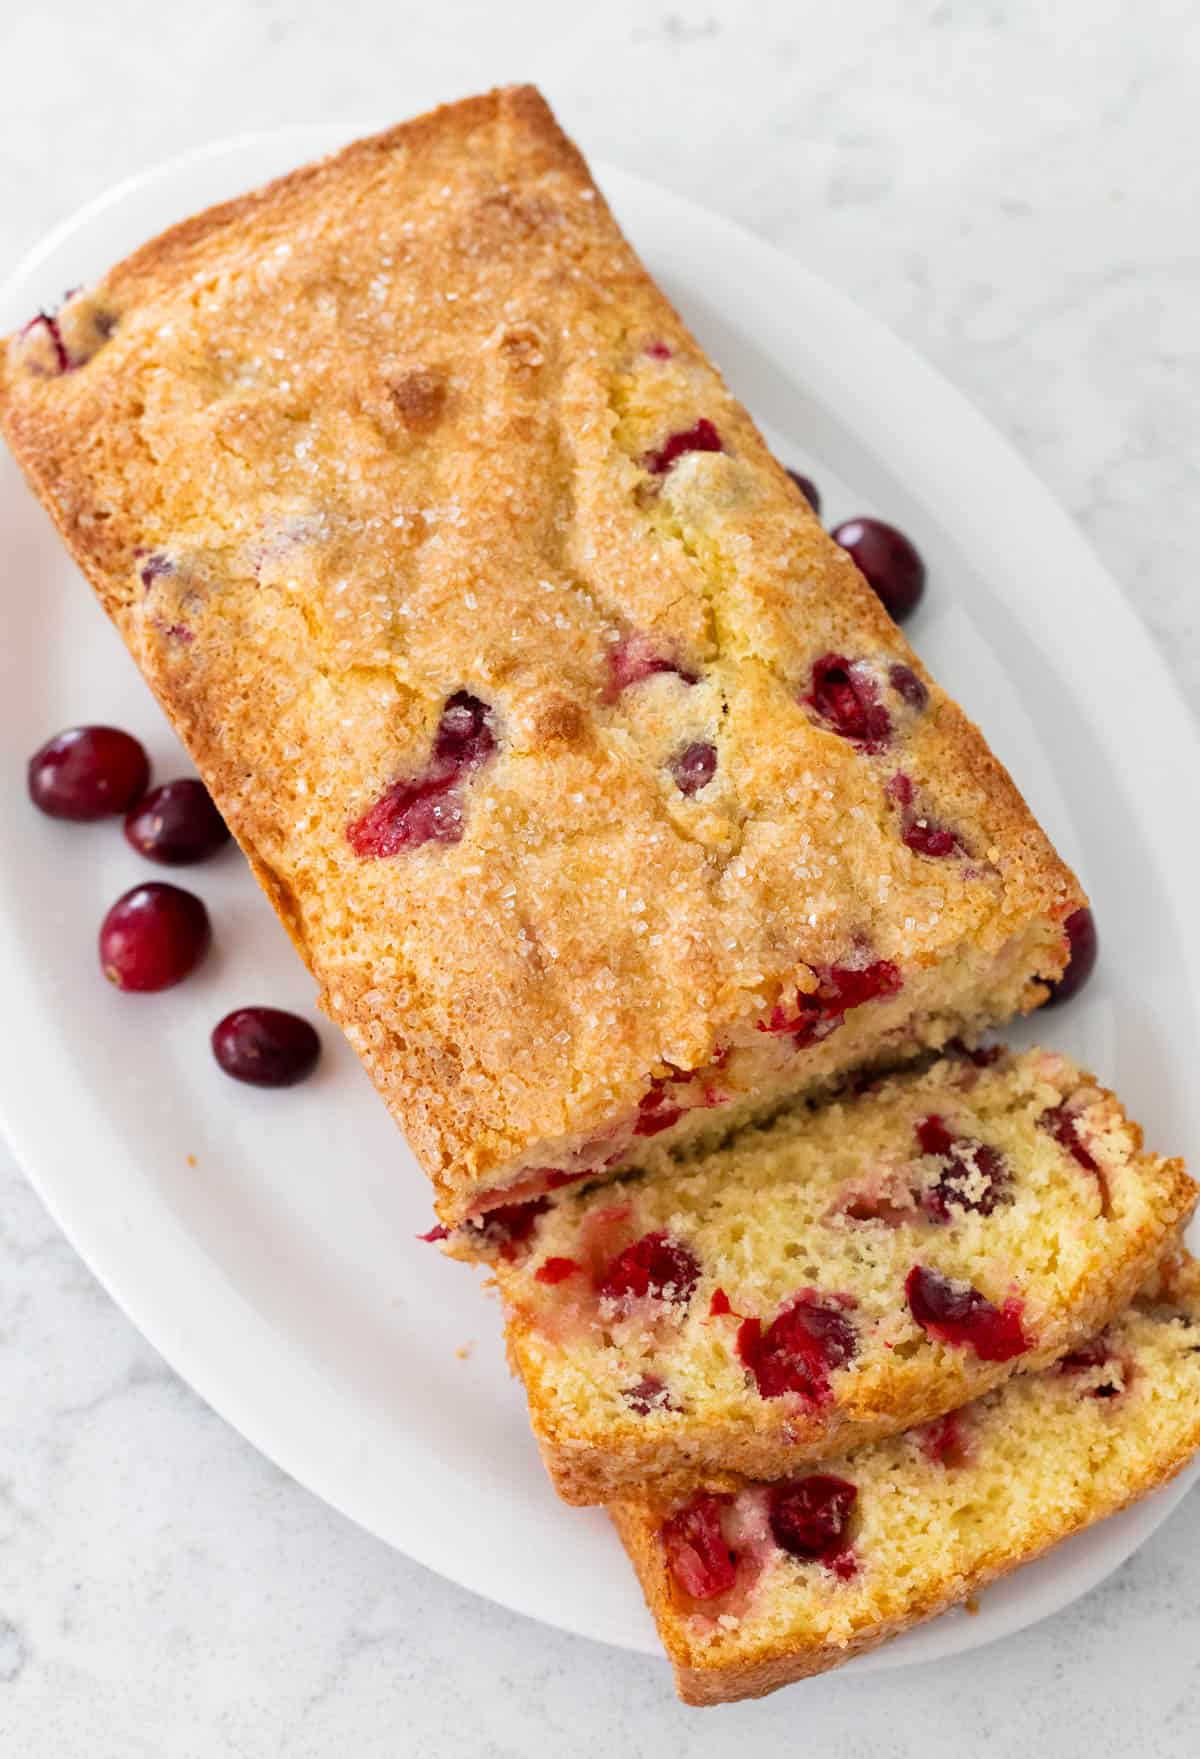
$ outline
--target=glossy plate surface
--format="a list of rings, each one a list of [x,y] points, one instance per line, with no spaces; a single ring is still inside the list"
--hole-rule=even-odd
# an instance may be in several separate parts
[[[220,1075],[206,1047],[210,1026],[231,1007],[260,1001],[312,1012],[311,983],[235,851],[191,872],[214,917],[217,951],[197,978],[159,997],[118,996],[97,973],[94,933],[108,902],[150,872],[111,825],[61,826],[35,813],[24,798],[24,759],[52,730],[107,719],[143,737],[161,780],[189,767],[136,671],[5,454],[0,461],[0,516],[5,534],[0,690],[0,1108],[13,1145],[46,1203],[96,1274],[165,1357],[230,1422],[302,1483],[407,1554],[470,1589],[556,1626],[639,1651],[657,1648],[634,1578],[603,1515],[559,1505],[545,1481],[502,1355],[497,1312],[468,1273],[414,1239],[431,1221],[425,1184],[349,1049],[327,1028],[319,1076],[289,1093],[243,1089]],[[819,481],[829,523],[863,511],[890,518],[914,538],[930,563],[930,592],[908,632],[927,661],[979,722],[1093,895],[1103,936],[1103,966],[1087,993],[1038,1029],[1121,1091],[1154,1146],[1200,1158],[1194,1056],[1200,953],[1195,816],[1180,813],[1200,771],[1197,735],[1164,666],[1126,600],[1015,453],[928,367],[848,301],[766,244],[658,188],[613,171],[600,177],[632,239],[787,461]],[[337,145],[361,130],[322,127],[227,142],[119,187],[52,235],[0,290],[0,326],[7,331],[168,224]],[[1064,1606],[1119,1564],[1183,1494],[1184,1481],[985,1594],[978,1616],[949,1615],[854,1665],[860,1670],[940,1657],[1002,1636]]]

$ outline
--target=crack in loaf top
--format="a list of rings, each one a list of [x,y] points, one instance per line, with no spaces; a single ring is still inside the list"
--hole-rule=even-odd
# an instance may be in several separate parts
[[[519,87],[437,111],[174,229],[10,343],[1,404],[15,448],[185,738],[326,994],[430,1167],[496,1165],[534,1139],[586,1128],[643,1092],[650,1069],[700,1067],[738,1024],[746,1029],[868,940],[875,958],[932,962],[965,936],[997,947],[1034,898],[1057,910],[1072,888],[1001,770],[924,673],[845,555],[831,543],[620,235],[581,160],[534,91]],[[930,860],[904,845],[889,783],[899,769],[956,836],[951,859]]]

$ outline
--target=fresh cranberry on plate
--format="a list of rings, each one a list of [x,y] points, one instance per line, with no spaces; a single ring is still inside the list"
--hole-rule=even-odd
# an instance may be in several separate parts
[[[124,833],[131,846],[149,859],[168,866],[186,865],[206,859],[229,841],[230,833],[203,783],[198,778],[181,778],[161,785],[145,796],[125,817]]]
[[[150,768],[146,753],[139,741],[120,729],[102,725],[88,725],[65,730],[44,743],[28,762],[28,788],[31,800],[42,812],[59,819],[88,822],[123,813],[142,797],[149,782]]]
[[[190,892],[160,881],[136,886],[114,902],[103,921],[99,937],[100,963],[105,976],[119,989],[130,992],[155,992],[178,984],[200,963],[210,944],[211,930],[207,911],[202,901]]]
[[[287,1011],[263,1006],[250,1006],[232,1011],[220,1021],[211,1034],[212,1050],[221,1069],[236,1080],[262,1087],[282,1087],[296,1084],[311,1073],[320,1055],[319,1035],[308,1021]]]
[[[926,579],[925,565],[918,551],[904,534],[886,522],[868,517],[846,520],[832,531],[833,540],[849,553],[895,622],[901,623],[914,611],[924,592]]]

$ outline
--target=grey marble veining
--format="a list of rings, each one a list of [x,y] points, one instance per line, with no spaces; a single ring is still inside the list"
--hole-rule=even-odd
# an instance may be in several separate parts
[[[1200,14],[1185,0],[961,0],[855,0],[851,5],[621,0],[582,10],[544,0],[445,0],[444,4],[211,0],[207,6],[51,0],[0,15],[0,254],[9,262],[87,198],[143,165],[227,133],[294,120],[380,117],[507,78],[537,78],[588,149],[709,203],[809,261],[935,360],[1018,445],[1129,589],[1193,702],[1200,690],[1195,561],[1200,552],[1200,156],[1197,137]],[[802,1751],[845,1759],[965,1759],[969,1756],[1193,1759],[1200,1750],[1200,1498],[1193,1495],[1125,1569],[1067,1613],[1012,1640],[945,1664],[863,1679],[829,1677],[760,1704],[701,1714],[674,1704],[665,1666],[556,1634],[474,1599],[386,1549],[301,1491],[210,1413],[138,1337],[65,1243],[5,1151],[0,1147],[0,1754],[5,1759],[353,1759],[605,1755],[634,1759]]]

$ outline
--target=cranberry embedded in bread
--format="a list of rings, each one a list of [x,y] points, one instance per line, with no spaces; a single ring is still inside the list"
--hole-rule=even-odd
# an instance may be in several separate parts
[[[691,1494],[672,1504],[627,1499],[609,1510],[639,1574],[685,1701],[702,1705],[758,1696],[836,1665],[977,1592],[990,1581],[1156,1488],[1183,1466],[1200,1444],[1200,1278],[1192,1261],[1172,1265],[1105,1333],[1039,1373],[1021,1375],[930,1425],[830,1458],[814,1474],[747,1486],[725,1496]]]
[[[973,1056],[955,1051],[922,1072],[893,1076],[814,1108],[801,1108],[681,1163],[664,1154],[645,1173],[566,1188],[546,1198],[520,1239],[461,1229],[451,1249],[491,1260],[507,1312],[510,1358],[525,1382],[533,1424],[556,1487],[569,1501],[602,1501],[635,1491],[662,1496],[685,1484],[721,1490],[732,1476],[777,1477],[872,1437],[931,1422],[1014,1373],[1032,1371],[1087,1342],[1126,1304],[1171,1243],[1196,1194],[1180,1165],[1146,1153],[1120,1106],[1063,1057],[1041,1051]],[[1045,1121],[1062,1109],[1073,1133],[1056,1133]],[[1096,1170],[1079,1159],[1076,1142],[1085,1142]],[[665,1396],[628,1396],[646,1385]]]
[[[0,362],[0,425],[190,750],[205,783],[430,1177],[447,1225],[540,1197],[558,1176],[593,1179],[726,1134],[859,1069],[909,1058],[1037,1004],[1065,966],[1064,924],[1085,900],[977,732],[929,677],[844,549],[834,543],[624,239],[587,169],[534,91],[498,91],[424,116],[172,229],[10,341]],[[869,996],[838,994],[838,973],[874,967],[895,977]],[[911,824],[886,794],[898,768],[915,788]],[[667,1070],[681,1075],[668,1100],[642,1105]]]

